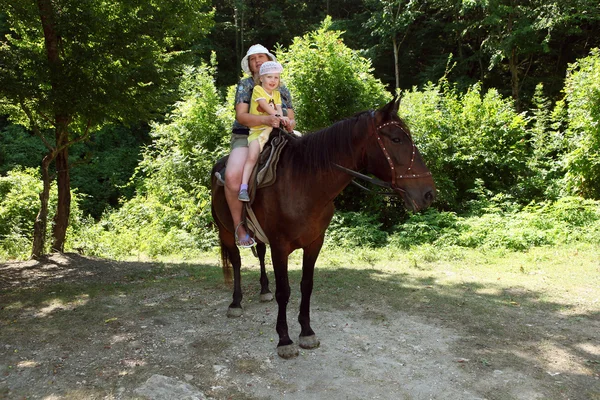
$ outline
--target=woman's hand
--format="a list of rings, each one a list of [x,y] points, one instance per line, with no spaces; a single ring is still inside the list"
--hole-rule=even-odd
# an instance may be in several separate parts
[[[265,116],[263,121],[263,125],[266,125],[271,126],[275,128],[279,127],[281,118],[275,115],[267,115],[269,116]]]

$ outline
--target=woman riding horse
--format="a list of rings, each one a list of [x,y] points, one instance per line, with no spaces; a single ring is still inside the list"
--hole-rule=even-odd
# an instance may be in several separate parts
[[[397,115],[399,102],[394,100],[375,112],[364,112],[319,131],[289,142],[282,151],[276,170],[277,181],[257,191],[251,207],[269,241],[276,283],[276,299],[279,307],[276,326],[279,337],[277,352],[283,359],[298,355],[298,349],[289,336],[286,313],[290,292],[288,276],[288,257],[295,249],[303,249],[300,313],[298,318],[301,328],[299,343],[300,347],[309,349],[318,347],[320,343],[310,325],[310,299],[313,287],[314,266],[324,241],[324,235],[334,213],[333,200],[351,181],[360,170],[370,173],[404,200],[405,207],[415,211],[427,208],[435,199],[435,187],[431,174],[425,165],[412,139],[407,126]],[[226,159],[218,161],[213,170],[212,205],[213,216],[218,228],[224,269],[231,263],[234,274],[233,300],[229,307],[228,316],[238,316],[242,314],[241,265],[240,253],[234,238],[235,226],[228,208],[222,186],[217,185],[214,172],[221,169]],[[264,245],[260,245],[258,251],[261,262],[261,278],[262,292],[268,291],[268,281],[264,272]]]

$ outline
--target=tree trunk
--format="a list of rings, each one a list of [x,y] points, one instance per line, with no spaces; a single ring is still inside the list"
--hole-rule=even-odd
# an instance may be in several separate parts
[[[395,74],[395,93],[398,93],[400,88],[399,81],[399,69],[398,58],[399,46],[397,43],[397,39],[395,35],[392,37],[393,47],[394,60]]]
[[[241,61],[241,54],[242,50],[240,48],[240,34],[238,16],[239,11],[236,3],[234,3],[234,15],[235,37],[235,47],[236,61],[236,65],[239,65]]]
[[[34,223],[34,228],[32,252],[31,256],[35,258],[40,257],[43,253],[45,245],[45,239],[47,227],[48,210],[48,206],[50,194],[51,181],[49,171],[49,165],[54,157],[54,153],[50,152],[43,158],[41,168],[43,188],[39,195],[41,204],[38,214]]]
[[[511,54],[509,60],[509,66],[511,74],[511,81],[512,95],[515,105],[516,112],[520,112],[520,103],[519,92],[520,84],[518,70],[518,57],[516,49],[512,49]]]
[[[70,187],[70,177],[68,161],[68,148],[66,145],[68,141],[67,120],[64,118],[57,118],[56,138],[57,147],[60,149],[57,154],[56,159],[58,199],[57,210],[54,218],[53,235],[54,242],[52,248],[57,251],[64,252],[64,244],[66,236],[66,232],[69,222],[71,200]]]
[[[54,220],[53,236],[54,240],[53,249],[63,251],[70,211],[71,198],[70,193],[70,182],[68,160],[68,126],[70,121],[69,114],[59,102],[54,110],[55,140],[55,148],[57,176],[58,200],[57,211]],[[50,0],[37,0],[38,9],[43,30],[53,97],[59,100],[63,95],[59,77],[62,72],[62,64],[60,54],[60,38],[55,19],[55,4]]]

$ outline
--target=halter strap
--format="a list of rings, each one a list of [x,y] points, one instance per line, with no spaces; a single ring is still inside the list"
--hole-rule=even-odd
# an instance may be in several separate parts
[[[412,173],[412,169],[416,154],[416,146],[411,136],[402,126],[398,121],[389,121],[379,125],[380,126],[375,127],[374,116],[373,114],[372,123],[374,129],[373,131],[379,145],[391,169],[391,187],[398,190],[402,190],[396,185],[396,180],[407,179],[412,179],[431,176],[431,172],[429,171],[424,173],[416,174]],[[412,150],[410,163],[406,171],[402,174],[396,174],[396,170],[393,162],[387,150],[379,133],[380,130],[391,125],[398,127],[408,138],[412,146]]]

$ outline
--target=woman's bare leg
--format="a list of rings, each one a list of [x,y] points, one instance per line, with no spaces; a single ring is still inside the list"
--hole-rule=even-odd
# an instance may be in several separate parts
[[[248,147],[239,147],[233,149],[229,156],[225,176],[225,195],[232,216],[234,229],[239,226],[237,233],[238,237],[242,239],[240,244],[248,246],[249,242],[244,240],[247,234],[247,232],[244,226],[240,224],[242,216],[242,210],[243,206],[242,202],[238,200],[238,195],[243,173],[244,167],[248,154]]]

